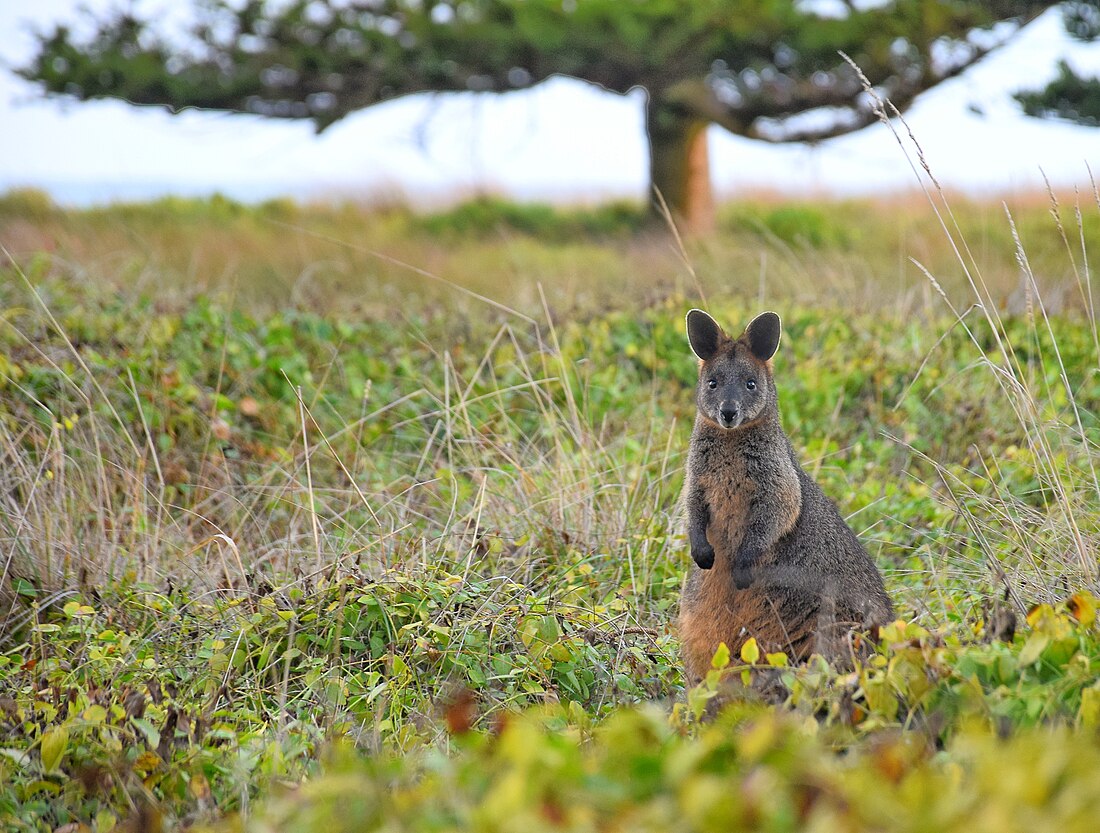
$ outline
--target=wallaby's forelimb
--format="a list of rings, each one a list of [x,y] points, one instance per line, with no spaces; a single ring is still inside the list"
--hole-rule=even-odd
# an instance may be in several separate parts
[[[687,493],[687,514],[688,520],[687,529],[691,555],[696,564],[702,569],[709,569],[713,566],[715,558],[715,552],[707,537],[707,531],[710,520],[710,512],[705,498],[703,489],[696,485],[691,485]]]

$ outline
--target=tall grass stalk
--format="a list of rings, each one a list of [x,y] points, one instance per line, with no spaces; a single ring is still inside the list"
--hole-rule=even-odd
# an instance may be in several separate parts
[[[1034,473],[1040,485],[1038,495],[1015,494],[1001,487],[997,463],[983,448],[974,449],[980,465],[980,489],[952,474],[948,466],[932,460],[958,512],[965,519],[969,540],[960,542],[960,549],[978,548],[996,581],[1019,608],[1026,608],[1023,599],[1053,601],[1082,586],[1098,592],[1100,482],[1096,474],[1100,445],[1087,433],[1077,401],[1078,385],[1095,384],[1100,367],[1100,349],[1085,239],[1085,227],[1079,194],[1074,206],[1075,230],[1082,246],[1080,267],[1063,223],[1057,197],[1047,183],[1050,211],[1083,302],[1082,316],[1096,349],[1096,364],[1080,380],[1069,379],[1040,287],[1008,204],[1003,205],[1019,269],[1029,333],[1028,358],[1021,358],[1021,345],[1012,341],[997,299],[967,241],[947,195],[935,176],[923,149],[898,109],[882,99],[856,65],[845,56],[863,80],[865,92],[874,99],[880,119],[891,131],[910,165],[971,292],[970,310],[979,310],[984,328],[973,327],[941,287],[931,270],[914,258],[913,263],[921,270],[967,335],[976,354],[976,366],[985,369],[994,380],[1005,405],[1011,409],[1032,456]],[[1061,406],[1049,380],[1054,373],[1066,401]],[[1100,211],[1100,192],[1092,180],[1096,208]]]

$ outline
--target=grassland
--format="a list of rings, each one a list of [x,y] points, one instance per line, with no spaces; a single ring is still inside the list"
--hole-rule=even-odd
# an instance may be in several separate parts
[[[264,830],[815,829],[881,830],[1090,829],[1100,748],[1100,639],[1096,627],[1100,362],[1091,279],[1100,245],[1100,207],[1091,195],[950,204],[951,212],[914,201],[785,204],[753,199],[727,209],[719,235],[682,245],[627,205],[565,212],[486,201],[425,218],[399,208],[242,206],[220,198],[65,212],[32,192],[0,199],[0,546],[0,826],[17,830],[216,827]],[[784,422],[805,465],[839,504],[885,574],[903,620],[883,632],[877,653],[850,673],[747,656],[728,658],[701,689],[683,692],[671,626],[687,558],[675,511],[692,411],[693,364],[681,331],[684,311],[699,304],[734,326],[764,307],[782,312],[787,330],[776,367]],[[769,707],[748,692],[715,723],[698,722],[720,686],[744,677],[780,676],[787,702]]]

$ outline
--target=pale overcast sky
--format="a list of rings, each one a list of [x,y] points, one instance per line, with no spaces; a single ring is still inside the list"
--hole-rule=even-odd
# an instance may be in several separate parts
[[[44,187],[65,203],[144,198],[163,193],[224,193],[248,200],[284,194],[298,196],[400,194],[413,201],[430,201],[482,188],[522,198],[571,200],[645,194],[646,158],[640,91],[623,98],[568,79],[554,80],[530,91],[499,96],[415,96],[361,111],[316,137],[309,124],[266,121],[257,117],[193,112],[174,117],[157,108],[137,108],[118,102],[75,103],[41,99],[32,86],[0,68],[0,190],[21,186]],[[1054,75],[1057,58],[1065,55],[1078,68],[1100,73],[1100,45],[1081,45],[1066,39],[1057,10],[1037,20],[1007,46],[964,74],[921,97],[906,116],[937,177],[945,186],[975,192],[1012,192],[1042,187],[1041,168],[1057,186],[1088,185],[1086,162],[1100,175],[1100,130],[1023,118],[1009,93],[1023,86],[1037,86]],[[877,126],[817,146],[772,146],[731,136],[717,127],[711,130],[712,171],[716,188],[727,197],[746,190],[769,189],[795,194],[879,192],[915,188],[917,179],[888,129]],[[77,19],[79,5],[102,9],[112,0],[0,0],[0,59],[6,67],[25,61],[31,50],[30,25]],[[137,6],[179,10],[182,4],[143,0]]]

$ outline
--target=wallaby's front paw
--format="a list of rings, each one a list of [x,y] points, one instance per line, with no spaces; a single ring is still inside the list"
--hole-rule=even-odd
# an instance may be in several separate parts
[[[712,546],[708,544],[704,546],[691,546],[691,555],[696,564],[702,569],[712,569],[715,559],[715,552]]]
[[[736,553],[732,563],[732,576],[734,584],[737,589],[745,589],[749,587],[753,581],[752,570],[752,566],[757,560],[760,554],[742,549]]]

